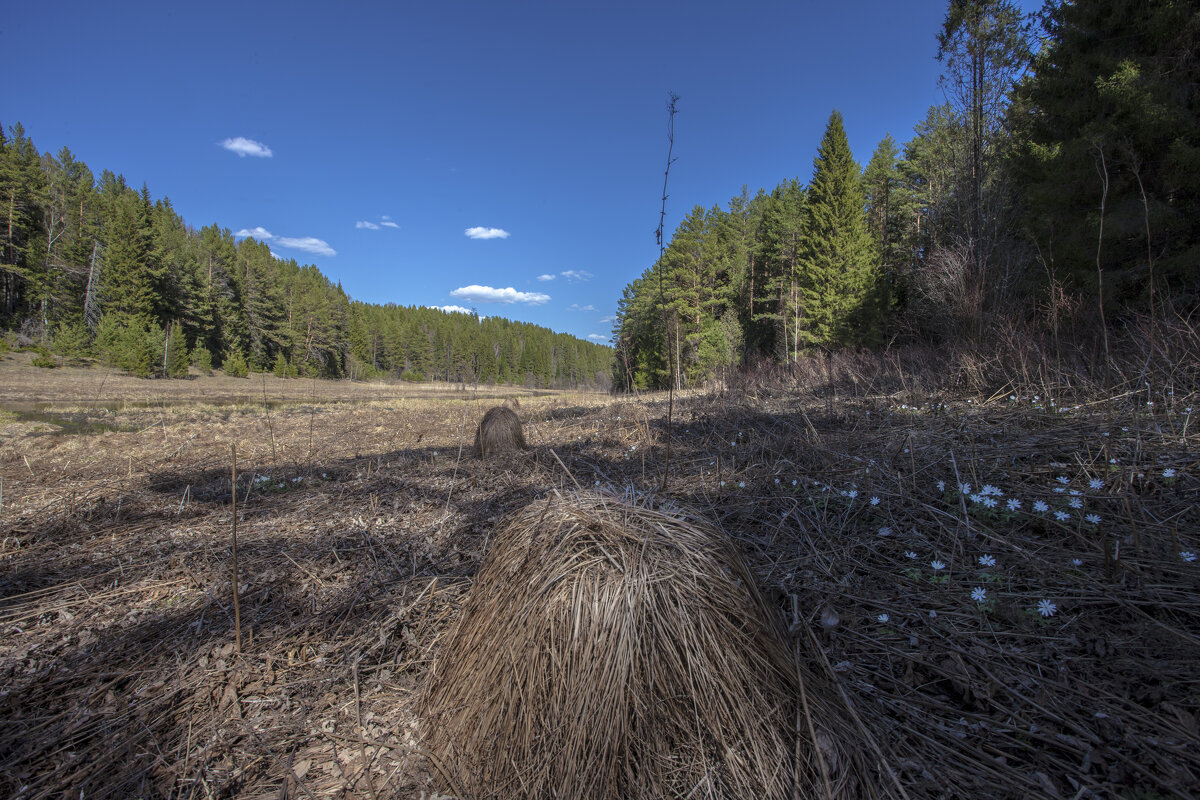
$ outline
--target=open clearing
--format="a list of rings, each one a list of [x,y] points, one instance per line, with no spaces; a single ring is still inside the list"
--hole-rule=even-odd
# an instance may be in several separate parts
[[[991,397],[953,398],[841,391],[807,383],[676,397],[671,481],[657,498],[666,438],[667,398],[522,393],[520,412],[532,450],[504,463],[482,463],[469,452],[477,420],[507,389],[480,391],[264,378],[143,381],[89,369],[37,371],[10,354],[0,367],[0,444],[0,795],[17,798],[69,797],[430,797],[450,790],[423,752],[412,704],[447,623],[461,606],[499,520],[548,492],[580,485],[694,508],[733,535],[771,603],[790,626],[794,653],[820,680],[808,689],[845,712],[846,725],[812,720],[840,796],[962,798],[1195,796],[1200,790],[1200,438],[1189,397],[1143,390],[1091,404],[1011,389]],[[236,652],[231,577],[231,444],[237,451],[241,653]],[[848,727],[854,740],[827,741]]]

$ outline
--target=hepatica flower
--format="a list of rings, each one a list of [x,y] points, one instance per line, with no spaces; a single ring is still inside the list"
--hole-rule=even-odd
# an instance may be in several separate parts
[[[1033,504],[1033,510],[1039,512],[1046,512],[1049,508],[1048,504],[1041,500],[1036,500]]]
[[[978,560],[979,564],[984,567],[992,567],[996,565],[996,561],[993,555],[986,554],[980,556]]]
[[[1016,512],[1021,508],[1022,504],[1020,500],[1015,498],[1011,498],[1006,501],[1007,507],[1010,512]]]
[[[918,558],[918,555],[914,552],[910,551],[906,551],[905,554],[906,557],[914,560]]]
[[[1085,521],[1093,525],[1099,525],[1101,521],[1100,515],[1094,513],[1090,513],[1085,516]]]
[[[1196,562],[1197,556],[1194,552],[1188,551],[1181,551],[1179,554],[1182,559],[1186,562]]]
[[[1055,511],[1054,515],[1057,521],[1065,521],[1071,518],[1069,512],[1061,511]]]
[[[983,603],[986,599],[986,590],[981,587],[974,587],[971,593],[971,598],[977,602]]]
[[[1037,612],[1043,617],[1047,618],[1053,616],[1057,610],[1056,604],[1047,599],[1043,599],[1039,601],[1037,608]]]
[[[946,565],[944,562],[934,559],[930,565],[935,571],[939,571],[945,569]]]
[[[1176,477],[1176,470],[1173,468],[1165,468],[1162,473],[1162,477],[1170,479]]]
[[[937,483],[937,487],[940,492],[944,492],[946,486],[945,481],[939,480]]]
[[[874,496],[870,498],[870,504],[873,506],[878,506],[881,501],[878,496]]]
[[[1104,486],[1104,481],[1098,478],[1094,478],[1089,481],[1089,487],[1094,490],[1101,490]]]
[[[981,494],[986,495],[998,496],[1003,496],[1003,491],[997,487],[989,484],[985,484],[981,491]]]
[[[1076,558],[1071,560],[1072,566],[1077,567],[1082,567],[1083,563],[1082,559]]]
[[[877,616],[877,621],[882,624],[883,623],[887,623],[889,620],[889,615],[886,613],[882,613]]]
[[[997,502],[994,498],[990,497],[986,497],[982,499],[982,504],[986,507],[990,509],[997,507]]]
[[[1071,508],[1077,509],[1081,509],[1083,505],[1082,501],[1078,498],[1073,498],[1068,501]]]
[[[1066,476],[1058,476],[1056,479],[1057,482],[1064,485],[1068,484],[1071,480]]]

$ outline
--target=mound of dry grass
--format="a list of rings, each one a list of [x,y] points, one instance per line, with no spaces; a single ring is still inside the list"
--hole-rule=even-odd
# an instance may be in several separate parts
[[[517,513],[499,534],[459,618],[445,636],[423,700],[425,738],[460,796],[474,798],[536,798],[791,797],[797,778],[797,674],[752,577],[726,535],[714,527],[683,516],[632,505],[598,493],[556,494]]]
[[[506,405],[492,407],[486,412],[477,429],[475,439],[475,450],[482,457],[493,454],[519,449],[528,449],[524,436],[520,420],[516,413]]]

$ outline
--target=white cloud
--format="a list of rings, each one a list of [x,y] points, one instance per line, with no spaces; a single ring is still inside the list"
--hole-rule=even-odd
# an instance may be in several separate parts
[[[384,221],[380,223],[382,226],[396,229],[400,228],[400,225],[393,221],[391,221],[386,217],[384,217]]]
[[[592,273],[582,270],[567,270],[559,273],[570,281],[580,280],[581,281],[585,281],[589,280],[593,277]]]
[[[593,305],[588,305],[582,306],[572,303],[568,308],[568,310],[578,311],[585,312],[593,312],[597,310]]]
[[[474,314],[474,310],[456,305],[446,305],[444,306],[430,306],[430,308],[441,310],[448,313],[455,313]]]
[[[611,323],[616,321],[616,316],[605,316],[607,317],[602,317],[599,321],[602,323]]]
[[[471,285],[456,289],[450,292],[452,296],[472,302],[483,303],[526,303],[534,305],[545,303],[551,299],[549,295],[533,292],[520,292],[511,287],[505,288],[498,288],[476,285]]]
[[[270,232],[260,226],[250,229],[241,229],[233,235],[238,238],[244,238],[251,237],[259,241],[266,241],[274,238]]]
[[[607,343],[611,340],[611,336],[607,335],[595,334],[589,334],[587,338],[592,341],[599,342]]]
[[[379,225],[375,223],[367,221],[357,221],[355,225],[356,229],[365,229],[376,230],[381,229]]]
[[[265,158],[273,157],[273,153],[269,147],[260,142],[242,137],[228,138],[219,144],[224,148],[235,153],[240,157],[251,156]]]
[[[296,249],[320,255],[335,256],[336,252],[329,244],[322,240],[314,237],[293,238],[285,237],[280,237],[276,241],[279,246],[289,248]]]
[[[556,276],[552,274],[544,274],[537,276],[537,281],[551,281],[555,280]]]
[[[504,239],[509,237],[510,233],[502,229],[496,228],[473,227],[465,230],[465,235],[470,238],[475,239],[492,239],[499,238]]]

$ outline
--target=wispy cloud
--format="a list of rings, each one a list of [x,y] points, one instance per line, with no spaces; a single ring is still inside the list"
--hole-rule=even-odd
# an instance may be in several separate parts
[[[238,238],[245,238],[250,237],[260,241],[265,241],[275,238],[270,232],[260,226],[250,229],[241,229],[233,235]]]
[[[396,229],[401,228],[399,224],[384,217],[384,220],[380,223],[382,226]]]
[[[475,312],[471,309],[456,305],[447,305],[443,306],[430,306],[430,308],[434,308],[449,313],[455,313],[474,314]]]
[[[616,321],[616,316],[605,316],[600,319],[600,323],[611,323]]]
[[[592,273],[582,270],[567,270],[559,273],[570,281],[580,280],[578,281],[585,281],[589,280],[593,277]]]
[[[585,312],[595,312],[597,309],[592,305],[587,305],[581,306],[574,303],[568,306],[568,310],[578,311]]]
[[[250,156],[264,158],[269,158],[273,156],[272,150],[266,145],[260,142],[242,137],[235,137],[224,140],[219,144],[224,148],[235,153],[240,157]]]
[[[611,339],[611,335],[589,334],[587,338],[592,341],[597,342],[608,343]]]
[[[379,230],[381,225],[368,221],[357,221],[355,225],[356,229],[362,229]]]
[[[286,237],[280,237],[275,241],[279,246],[327,256],[335,256],[336,252],[329,244],[319,238],[311,237],[294,238]]]
[[[479,239],[483,240],[500,238],[505,239],[509,237],[510,233],[502,229],[497,228],[477,227],[473,227],[465,230],[465,235],[472,239]]]
[[[537,281],[552,281],[556,279],[556,275],[552,274],[544,274],[537,276]]]
[[[545,294],[533,292],[521,292],[511,287],[503,288],[498,288],[476,285],[471,285],[456,289],[450,292],[451,296],[463,299],[469,302],[484,303],[526,303],[532,305],[538,305],[549,301],[551,297]]]

